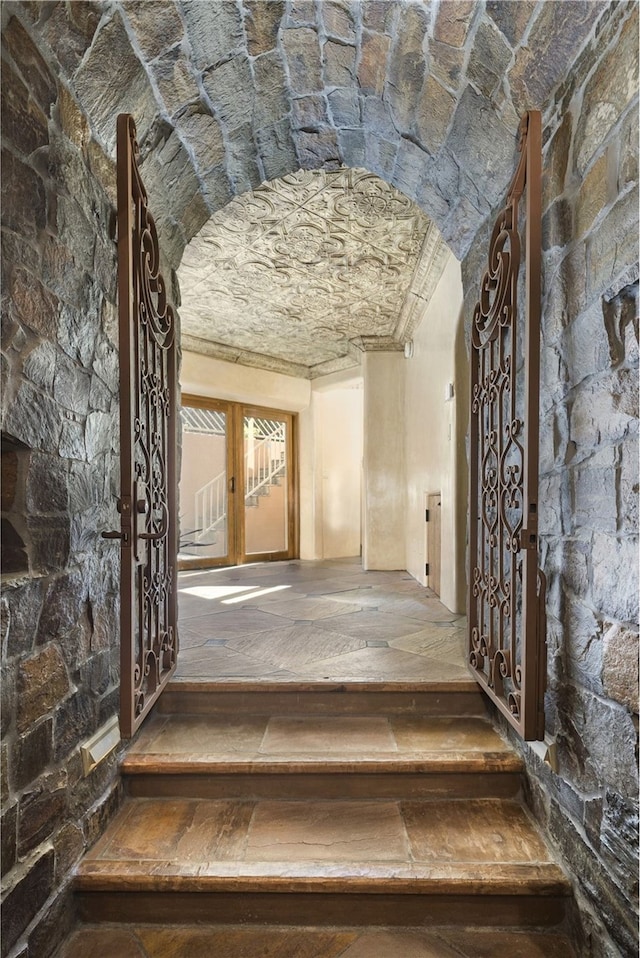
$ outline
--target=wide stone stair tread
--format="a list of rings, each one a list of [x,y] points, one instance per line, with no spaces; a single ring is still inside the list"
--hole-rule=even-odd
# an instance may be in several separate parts
[[[562,935],[537,931],[497,931],[484,929],[420,928],[296,927],[260,927],[225,925],[210,927],[199,925],[181,925],[177,926],[122,924],[85,926],[74,933],[57,958],[86,958],[91,955],[107,958],[255,958],[259,955],[267,955],[271,958],[575,958],[575,953],[568,939]]]
[[[486,896],[562,897],[570,891],[565,875],[553,860],[518,802],[491,799],[436,801],[263,801],[130,799],[80,866],[77,878],[78,892],[154,892],[162,895],[191,893],[195,897],[202,893],[289,895],[313,893],[370,896],[373,912],[378,896]]]

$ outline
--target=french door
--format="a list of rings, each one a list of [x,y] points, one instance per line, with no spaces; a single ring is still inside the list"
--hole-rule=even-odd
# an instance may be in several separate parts
[[[286,412],[183,394],[181,411],[182,427],[182,457],[180,487],[180,530],[179,565],[181,569],[210,567],[258,561],[294,558],[298,551],[295,416]]]

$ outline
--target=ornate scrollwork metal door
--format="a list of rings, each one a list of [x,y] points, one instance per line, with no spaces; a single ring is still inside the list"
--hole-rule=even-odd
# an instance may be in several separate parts
[[[504,205],[492,232],[488,260],[472,322],[471,341],[469,660],[478,682],[527,741],[544,737],[543,699],[546,677],[544,578],[538,567],[538,479],[541,227],[541,117],[539,111],[529,111],[520,123],[519,163]],[[519,300],[525,298],[524,320],[519,316]],[[520,259],[524,244],[524,264]]]
[[[132,737],[176,668],[178,646],[176,620],[177,564],[176,441],[177,418],[176,321],[161,271],[156,228],[138,166],[138,149],[134,119],[125,113],[118,117],[117,135],[118,165],[118,263],[120,359],[121,496],[117,505],[121,516],[121,532],[108,535],[122,539],[121,590],[121,732],[124,737]]]

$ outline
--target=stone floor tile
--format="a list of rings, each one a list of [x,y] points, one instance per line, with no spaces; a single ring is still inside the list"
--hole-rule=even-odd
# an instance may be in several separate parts
[[[165,800],[146,800],[127,802],[105,836],[106,841],[100,840],[85,860],[118,861],[165,861],[188,864],[210,861],[231,861],[241,859],[254,806],[252,802],[214,800],[202,801],[187,799]]]
[[[356,937],[358,932],[316,929],[278,928],[195,928],[139,927],[136,934],[144,946],[149,958],[338,958]]]
[[[410,751],[454,751],[507,752],[511,751],[510,746],[502,740],[490,723],[476,718],[441,718],[418,716],[389,716],[389,723],[398,748],[401,752]]]
[[[370,716],[362,717],[338,716],[321,717],[273,717],[269,719],[260,751],[269,754],[304,752],[328,754],[335,752],[361,754],[373,751],[398,751],[388,721],[385,717]]]
[[[360,606],[356,604],[339,603],[326,596],[306,596],[302,598],[292,599],[288,597],[280,601],[271,603],[268,607],[268,611],[295,620],[314,620],[347,614],[360,611]]]
[[[333,618],[329,617],[318,622],[318,627],[339,632],[343,634],[372,639],[390,640],[415,633],[420,631],[420,623],[407,617],[368,610],[359,611]]]
[[[326,630],[320,630],[317,624],[301,623],[292,627],[229,639],[228,645],[236,651],[263,661],[273,668],[297,669],[325,656],[336,655],[366,647],[366,640]]]
[[[259,802],[250,825],[245,861],[373,862],[406,861],[410,852],[398,802],[331,801],[279,802]]]
[[[136,935],[131,931],[109,927],[99,927],[97,928],[82,928],[71,935],[59,954],[58,958],[104,958],[159,958],[159,953],[150,956],[143,948]]]
[[[205,755],[223,753],[231,753],[256,754],[260,748],[267,725],[267,718],[262,716],[240,716],[236,719],[218,718],[214,721],[207,717],[178,715],[159,721],[153,720],[129,750],[130,754],[140,753]]]
[[[360,935],[355,943],[349,946],[340,958],[460,958],[460,953],[432,934],[422,931],[386,930],[371,930]]]
[[[426,803],[402,802],[402,811],[414,859],[420,862],[454,863],[459,862],[495,863],[500,862],[518,863],[545,862],[550,860],[547,849],[520,804],[489,799],[478,799],[473,804],[466,801],[432,802]]]
[[[386,680],[407,681],[444,681],[469,677],[467,670],[426,658],[408,653],[392,648],[368,647],[362,650],[316,661],[315,665],[322,677],[338,680],[346,680],[350,679],[380,681]]]
[[[257,678],[275,677],[280,670],[265,664],[264,660],[249,655],[245,655],[225,646],[208,646],[206,644],[198,648],[184,650],[179,653],[177,676],[183,678],[225,678],[234,677]]]
[[[291,625],[291,620],[269,612],[264,612],[258,609],[235,609],[216,612],[206,616],[201,616],[189,619],[188,623],[189,631],[198,632],[209,638],[229,638],[233,636],[253,633],[264,632],[277,628],[285,628]]]
[[[442,932],[443,940],[454,946],[459,954],[465,958],[575,958],[575,952],[569,941],[564,937],[553,933],[499,931],[476,929],[472,931],[451,930]]]

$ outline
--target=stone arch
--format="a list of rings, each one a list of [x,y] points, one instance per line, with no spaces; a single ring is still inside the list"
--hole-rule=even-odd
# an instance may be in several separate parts
[[[512,169],[519,115],[527,108],[541,106],[566,72],[572,53],[582,45],[606,5],[601,3],[549,4],[476,3],[471,0],[444,0],[440,4],[331,0],[318,4],[305,0],[227,0],[223,3],[167,2],[161,4],[125,3],[104,10],[61,5],[32,12],[36,28],[99,140],[113,155],[116,113],[132,112],[137,120],[144,160],[144,175],[162,210],[161,225],[170,261],[176,266],[184,246],[210,215],[239,193],[296,170],[343,165],[363,167],[382,177],[416,202],[431,217],[458,258],[463,258],[478,228],[503,193]]]

